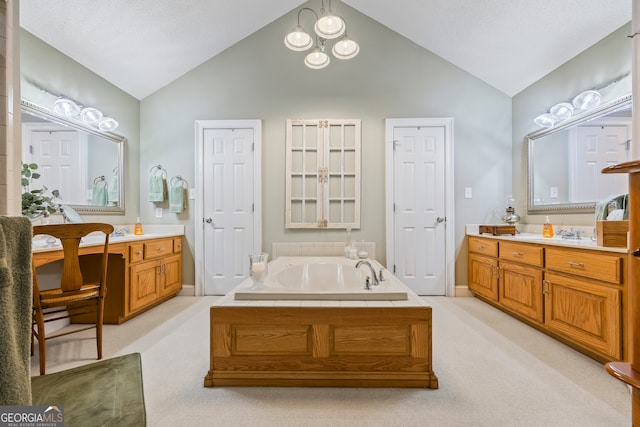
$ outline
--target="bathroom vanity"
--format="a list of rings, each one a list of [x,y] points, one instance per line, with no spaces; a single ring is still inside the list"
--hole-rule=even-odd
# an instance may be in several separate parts
[[[110,237],[107,279],[107,292],[105,303],[104,323],[120,324],[141,313],[175,296],[182,288],[182,233],[172,229],[165,231],[151,233],[140,236],[128,235],[121,237]],[[90,255],[99,253],[102,249],[98,241],[93,242],[89,235],[80,246],[81,266],[85,275],[98,271],[97,264],[99,259]],[[63,252],[60,246],[47,247],[43,242],[34,242],[33,262],[36,267],[62,260]],[[72,317],[72,323],[83,323],[86,319],[82,316]]]
[[[626,360],[629,356],[627,318],[627,248],[599,247],[589,239],[565,240],[558,238],[545,239],[538,235],[488,236],[468,231],[468,288],[477,297],[599,361]]]

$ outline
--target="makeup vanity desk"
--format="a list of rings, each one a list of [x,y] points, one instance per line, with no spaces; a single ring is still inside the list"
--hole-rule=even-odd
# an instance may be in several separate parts
[[[182,241],[184,233],[184,226],[146,226],[144,235],[137,236],[128,233],[122,237],[110,236],[109,243],[109,255],[107,277],[107,292],[105,303],[104,323],[120,324],[141,313],[175,296],[182,288]],[[81,267],[85,275],[96,274],[99,270],[99,257],[94,255],[101,254],[103,237],[89,235],[83,239],[79,251],[81,258]],[[36,267],[63,259],[63,252],[59,242],[50,248],[43,239],[34,240],[32,254],[33,262]],[[82,323],[86,320],[81,316],[77,316],[71,320],[75,323]]]

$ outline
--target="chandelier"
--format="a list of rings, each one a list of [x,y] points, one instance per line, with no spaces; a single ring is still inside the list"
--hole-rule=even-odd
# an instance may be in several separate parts
[[[346,30],[346,22],[339,16],[335,15],[331,8],[331,0],[326,0],[327,7],[325,10],[325,0],[321,0],[321,5],[320,14],[318,14],[312,9],[305,7],[300,9],[298,13],[297,26],[289,33],[285,37],[284,42],[287,47],[294,51],[306,51],[314,45],[314,38],[304,30],[300,23],[300,18],[303,11],[312,12],[316,19],[314,27],[315,35],[315,46],[311,52],[306,55],[304,62],[307,67],[314,69],[320,69],[326,67],[330,62],[330,57],[325,51],[328,40],[338,39],[333,46],[331,50],[334,57],[345,60],[355,57],[359,51],[359,47],[358,43],[348,37]]]

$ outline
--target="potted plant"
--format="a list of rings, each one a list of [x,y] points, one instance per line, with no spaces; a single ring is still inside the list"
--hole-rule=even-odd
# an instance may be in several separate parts
[[[59,205],[56,200],[60,195],[58,190],[48,191],[47,187],[43,185],[39,188],[33,188],[33,184],[40,178],[40,174],[36,172],[39,166],[35,163],[23,163],[21,173],[21,183],[23,191],[22,194],[22,214],[32,219],[34,219],[57,212]]]

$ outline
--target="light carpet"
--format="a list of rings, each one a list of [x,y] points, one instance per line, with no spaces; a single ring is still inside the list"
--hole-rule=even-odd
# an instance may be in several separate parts
[[[103,348],[105,358],[136,352],[141,352],[148,426],[478,426],[592,426],[596,427],[629,426],[631,422],[630,393],[626,385],[608,375],[602,365],[490,306],[474,298],[425,297],[433,309],[433,365],[440,389],[291,388],[235,387],[205,388],[202,383],[209,366],[209,307],[220,297],[177,297],[121,325],[105,325]],[[94,362],[96,352],[91,330],[47,342],[47,373]],[[31,366],[32,376],[38,373],[37,349]]]

